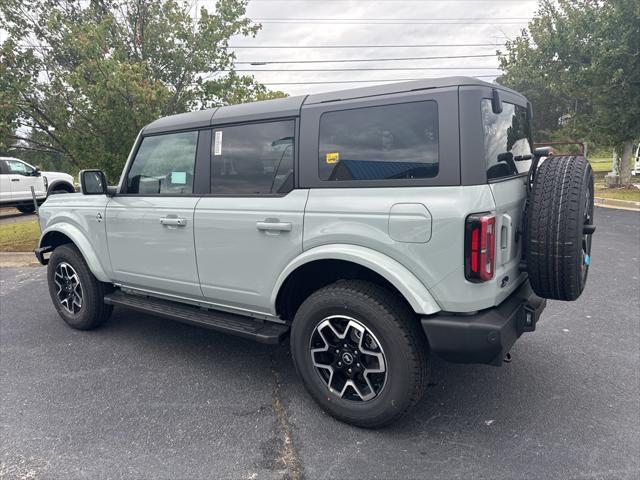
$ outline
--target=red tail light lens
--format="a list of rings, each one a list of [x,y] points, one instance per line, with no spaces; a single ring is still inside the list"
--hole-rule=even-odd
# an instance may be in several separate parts
[[[469,281],[476,282],[484,282],[492,279],[494,275],[495,255],[495,215],[488,213],[470,215],[467,219],[465,229],[465,276]]]

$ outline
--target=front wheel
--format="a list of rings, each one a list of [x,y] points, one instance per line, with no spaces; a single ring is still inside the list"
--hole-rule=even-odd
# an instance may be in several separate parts
[[[396,295],[377,285],[357,280],[342,280],[314,292],[300,307],[293,322],[291,334],[291,349],[295,367],[309,393],[322,408],[337,419],[360,427],[375,428],[390,424],[402,416],[420,400],[427,384],[428,368],[427,358],[428,346],[416,316]]]
[[[51,298],[58,313],[67,324],[73,328],[81,330],[88,330],[98,326],[108,319],[111,314],[113,307],[104,303],[104,295],[110,290],[110,286],[97,280],[91,272],[82,255],[74,245],[66,244],[56,247],[50,258],[47,271],[48,285]]]
[[[21,204],[16,206],[17,210],[24,214],[30,214],[35,212],[35,206],[31,203],[27,203],[29,204]]]

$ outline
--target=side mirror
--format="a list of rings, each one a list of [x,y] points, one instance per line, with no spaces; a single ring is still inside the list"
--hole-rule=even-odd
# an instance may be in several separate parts
[[[40,176],[41,174],[41,170],[39,166],[35,166],[33,171],[33,175],[36,176]]]
[[[85,195],[101,195],[107,193],[107,181],[105,173],[100,170],[81,170],[80,175],[81,192]]]
[[[492,106],[492,111],[494,114],[498,114],[502,113],[503,109],[503,108],[499,93],[497,89],[493,89],[492,92],[491,104]]]

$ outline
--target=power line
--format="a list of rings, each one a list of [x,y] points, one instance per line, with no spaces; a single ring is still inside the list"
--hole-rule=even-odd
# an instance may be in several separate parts
[[[393,21],[393,19],[381,21],[367,20],[358,20],[342,21],[334,19],[293,20],[261,20],[253,19],[256,23],[265,24],[300,24],[339,25],[462,25],[466,26],[471,25],[519,25],[523,22],[505,21],[501,22],[491,21],[479,21],[475,22],[461,21]]]
[[[423,44],[377,45],[369,44],[371,45],[259,45],[255,46],[243,45],[229,45],[229,48],[240,49],[324,49],[375,48],[419,48],[452,47],[497,47],[502,46],[502,44],[490,43],[469,43],[467,44]]]
[[[251,17],[252,20],[257,21],[338,21],[336,22],[343,21],[474,21],[479,20],[496,21],[519,20],[530,20],[530,17],[463,17],[441,18],[356,18],[345,18],[293,17]]]
[[[416,44],[394,45],[253,45],[229,45],[229,48],[240,49],[305,49],[326,49],[361,48],[438,48],[461,47],[502,47],[504,44],[488,43],[426,43],[422,44],[418,43]],[[18,45],[19,48],[32,49],[44,48],[47,49],[52,48],[48,45]]]
[[[362,83],[390,83],[404,81],[410,81],[423,80],[426,78],[413,78],[391,79],[362,80],[329,81],[320,81],[298,82],[259,82],[264,85],[306,85],[329,84],[339,84]],[[476,78],[495,78],[500,75],[472,75]]]
[[[236,61],[235,64],[240,65],[248,65],[257,66],[273,64],[297,64],[320,63],[340,63],[363,62],[396,61],[423,60],[446,59],[477,58],[482,58],[495,57],[497,54],[480,54],[476,55],[464,55],[442,56],[418,57],[406,57],[384,58],[356,59],[340,59],[306,60],[295,60],[259,61]]]
[[[341,72],[364,71],[411,71],[434,70],[495,70],[500,68],[498,67],[489,66],[481,67],[439,67],[433,66],[431,67],[417,67],[395,68],[391,67],[387,68],[359,68],[337,69],[247,69],[225,70],[218,70],[226,72],[230,71],[241,72]]]
[[[442,0],[323,0],[326,4],[327,2],[336,3],[365,3],[363,2],[372,3],[442,3]],[[503,3],[507,2],[512,3],[532,3],[538,0],[447,0],[451,2],[464,3]],[[296,3],[305,2],[309,0],[250,0],[250,3]],[[197,0],[202,2],[207,1],[212,2],[216,0]]]

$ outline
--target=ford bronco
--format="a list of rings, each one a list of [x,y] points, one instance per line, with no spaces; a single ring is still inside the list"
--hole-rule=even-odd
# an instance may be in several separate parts
[[[548,299],[574,300],[582,293],[589,269],[593,215],[593,181],[591,167],[583,156],[553,156],[547,148],[532,150],[530,126],[531,106],[520,93],[472,78],[456,77],[424,80],[221,107],[162,118],[144,127],[136,139],[117,187],[108,186],[103,171],[81,171],[81,193],[50,197],[39,211],[42,234],[35,256],[48,267],[49,292],[60,317],[75,329],[92,329],[106,321],[115,304],[263,342],[276,344],[288,336],[294,365],[309,393],[322,408],[340,420],[364,427],[380,427],[397,419],[419,401],[426,387],[430,352],[452,362],[501,365],[517,338],[534,330]]]

